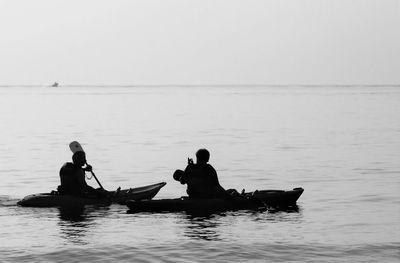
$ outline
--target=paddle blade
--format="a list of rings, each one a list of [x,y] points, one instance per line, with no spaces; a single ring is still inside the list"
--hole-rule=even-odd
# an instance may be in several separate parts
[[[69,146],[71,151],[75,154],[77,152],[84,152],[83,148],[82,147],[79,142],[75,141],[74,141],[70,143]]]

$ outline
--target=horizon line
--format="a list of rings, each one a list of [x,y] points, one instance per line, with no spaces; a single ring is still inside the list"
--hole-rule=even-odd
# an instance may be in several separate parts
[[[382,84],[67,84],[63,85],[58,83],[58,87],[128,87],[190,87],[400,87],[400,84],[390,84],[386,83]],[[52,84],[47,85],[39,84],[0,84],[0,87],[4,88],[5,87],[52,87]]]

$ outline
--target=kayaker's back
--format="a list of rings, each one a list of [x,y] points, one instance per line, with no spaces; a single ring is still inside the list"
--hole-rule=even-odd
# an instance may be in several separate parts
[[[85,181],[85,175],[84,171],[72,163],[70,162],[66,162],[61,168],[59,173],[60,177],[61,184],[58,188],[58,192],[61,194],[67,194],[78,195],[82,193],[87,185]]]
[[[187,192],[190,197],[199,198],[209,198],[222,197],[226,194],[224,190],[219,183],[216,171],[210,164],[206,163],[198,163],[196,164],[189,164],[186,168],[183,176],[183,180],[187,183]]]

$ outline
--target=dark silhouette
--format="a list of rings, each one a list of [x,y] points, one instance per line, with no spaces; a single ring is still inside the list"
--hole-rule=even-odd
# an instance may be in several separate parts
[[[85,196],[102,197],[106,196],[108,192],[103,189],[95,189],[87,184],[85,180],[85,172],[92,172],[92,166],[88,165],[86,159],[86,155],[82,148],[78,142],[73,142],[69,145],[73,153],[72,160],[74,162],[68,162],[63,165],[60,170],[60,176],[61,184],[58,188],[58,192],[61,194],[68,194],[72,195]]]
[[[196,198],[228,198],[230,196],[220,184],[218,178],[216,170],[208,163],[210,155],[207,149],[199,149],[196,153],[196,163],[194,163],[192,159],[188,159],[188,165],[184,171],[180,170],[176,170],[173,176],[175,180],[179,181],[182,184],[187,184],[187,193],[189,197]]]

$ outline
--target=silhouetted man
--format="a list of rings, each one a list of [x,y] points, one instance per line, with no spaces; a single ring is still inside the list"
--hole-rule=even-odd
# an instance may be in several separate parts
[[[229,196],[224,189],[219,183],[217,173],[215,169],[208,163],[210,157],[210,153],[205,149],[199,149],[196,153],[196,164],[194,164],[192,159],[188,159],[188,164],[185,171],[180,170],[176,170],[173,176],[175,180],[179,181],[183,184],[187,184],[187,193],[189,197],[196,198],[224,198]]]
[[[64,164],[60,170],[60,176],[61,184],[58,188],[59,194],[67,194],[83,196],[94,195],[104,195],[106,191],[97,190],[87,184],[85,180],[85,171],[92,172],[92,167],[86,163],[86,155],[81,146],[78,142],[75,141],[70,143],[70,148],[73,153],[72,160],[74,162],[68,162]],[[86,165],[85,169],[82,167]]]

